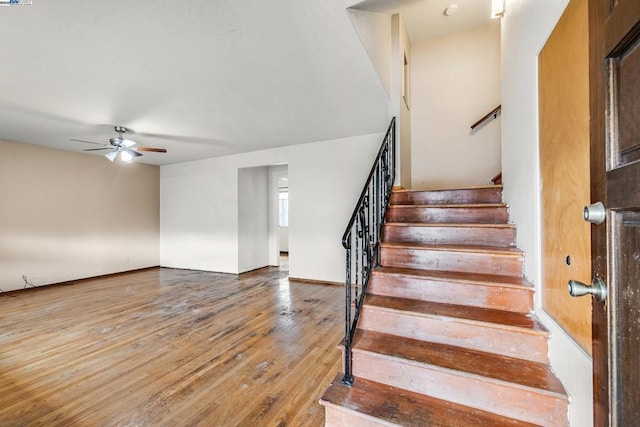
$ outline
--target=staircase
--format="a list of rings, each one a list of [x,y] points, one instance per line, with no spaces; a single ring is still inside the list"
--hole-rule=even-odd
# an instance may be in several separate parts
[[[372,274],[353,344],[353,387],[341,385],[342,374],[338,374],[319,402],[325,406],[327,426],[371,426],[386,425],[429,426],[566,426],[568,399],[561,384],[550,369],[547,356],[548,332],[533,316],[533,288],[523,277],[524,253],[515,247],[515,227],[507,223],[507,208],[502,202],[502,186],[490,186],[468,189],[424,191],[402,190],[393,192],[381,243],[381,265]]]

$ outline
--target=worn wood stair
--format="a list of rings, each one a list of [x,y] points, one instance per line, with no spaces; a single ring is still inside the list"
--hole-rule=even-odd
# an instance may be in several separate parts
[[[467,189],[445,190],[402,190],[393,192],[381,243],[381,266],[373,271],[352,347],[354,384],[351,388],[341,384],[342,373],[337,376],[319,402],[325,406],[326,426],[382,425],[433,426],[482,426],[520,425],[566,426],[568,399],[562,385],[550,369],[547,355],[548,331],[533,316],[533,288],[523,277],[524,254],[516,247],[515,227],[507,222],[507,206],[502,204],[502,186],[487,186]]]

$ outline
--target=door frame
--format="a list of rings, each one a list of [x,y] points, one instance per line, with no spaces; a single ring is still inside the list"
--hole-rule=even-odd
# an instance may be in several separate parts
[[[605,178],[604,174],[606,158],[605,149],[602,138],[605,132],[604,116],[601,112],[601,107],[604,103],[604,68],[600,64],[599,57],[603,48],[601,29],[599,25],[602,15],[603,1],[597,0],[589,0],[589,22],[590,114],[591,118],[590,131],[590,156],[591,202],[604,201],[605,197]],[[592,299],[592,349],[593,371],[593,396],[594,426],[605,426],[609,424],[608,345],[608,325],[606,307],[605,303]],[[592,277],[601,277],[608,278],[608,272],[606,260],[600,255],[606,252],[606,225],[593,225],[591,227],[591,259]]]

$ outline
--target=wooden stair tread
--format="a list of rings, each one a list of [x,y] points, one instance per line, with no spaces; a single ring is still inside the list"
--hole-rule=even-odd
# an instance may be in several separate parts
[[[486,203],[503,203],[503,193],[502,188],[492,187],[484,187],[486,188],[468,189],[434,190],[420,190],[394,191],[391,195],[391,203],[399,205],[410,204],[408,205],[419,204],[432,204],[436,205],[445,204]]]
[[[489,203],[467,204],[398,204],[390,203],[389,208],[405,209],[426,208],[440,209],[455,208],[463,209],[492,208],[505,208],[508,206],[503,203]]]
[[[510,276],[483,274],[464,272],[450,272],[435,270],[429,270],[394,267],[378,267],[374,270],[374,274],[393,275],[398,276],[411,277],[421,279],[429,279],[451,281],[471,283],[475,283],[484,285],[517,288],[525,288],[532,291],[534,290],[533,285],[524,278],[520,276]]]
[[[471,253],[483,253],[495,255],[514,256],[519,257],[523,255],[523,251],[519,248],[513,247],[482,246],[478,245],[451,245],[411,243],[395,242],[381,242],[379,246],[384,247],[400,249],[418,249],[440,251],[462,252]]]
[[[432,203],[421,201],[411,204],[396,202],[392,199],[387,211],[386,218],[386,223],[400,222],[421,223],[485,223],[504,224],[508,223],[508,212],[507,205],[503,203],[477,203],[450,202]]]
[[[484,325],[536,335],[548,335],[548,331],[543,325],[528,314],[476,307],[447,304],[386,296],[368,294],[365,298],[364,305],[380,309],[404,312],[416,316],[446,318],[454,318],[458,321]]]
[[[501,426],[513,426],[522,427],[534,425],[454,403],[371,381],[361,378],[356,378],[352,388],[341,385],[342,374],[338,374],[319,401],[323,405],[358,413],[383,421],[391,425],[446,427]]]
[[[447,227],[454,228],[458,227],[473,228],[478,228],[501,229],[507,228],[508,229],[514,229],[516,225],[510,224],[480,223],[422,223],[400,222],[387,222],[384,226],[395,227]]]
[[[478,186],[469,186],[446,188],[424,188],[406,189],[402,188],[394,189],[393,192],[398,193],[426,192],[439,192],[456,191],[467,190],[490,189],[496,189],[498,190],[504,187],[501,185],[482,185]]]
[[[515,384],[520,387],[524,387],[558,395],[563,398],[565,394],[563,386],[547,365],[540,363],[443,344],[435,343],[409,338],[403,338],[383,333],[358,329],[354,338],[353,351],[365,351],[406,360],[410,363],[418,363],[459,372],[460,374],[484,377],[492,380]]]
[[[399,222],[388,222],[383,226],[382,242],[448,245],[479,245],[495,247],[516,247],[516,230],[513,225],[504,223],[467,223],[458,221],[450,222],[403,222],[404,218],[399,217]]]

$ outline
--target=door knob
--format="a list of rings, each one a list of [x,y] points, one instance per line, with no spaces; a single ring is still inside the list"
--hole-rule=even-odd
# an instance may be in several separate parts
[[[601,302],[607,299],[607,290],[606,285],[601,278],[595,278],[591,286],[589,286],[581,282],[573,280],[569,280],[568,284],[568,288],[569,294],[573,297],[578,297],[590,294],[595,297],[596,301]]]
[[[585,221],[590,222],[596,224],[601,224],[605,221],[606,217],[606,211],[605,207],[601,202],[597,202],[597,203],[589,205],[585,207],[583,213]]]

